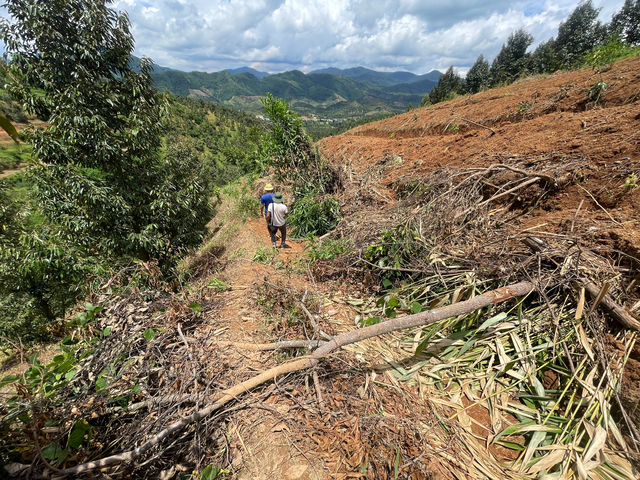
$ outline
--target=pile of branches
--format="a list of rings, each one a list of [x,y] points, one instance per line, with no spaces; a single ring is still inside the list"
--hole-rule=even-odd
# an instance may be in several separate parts
[[[346,216],[331,234],[331,238],[347,238],[352,242],[353,252],[336,263],[320,262],[316,267],[316,273],[322,278],[340,276],[361,279],[373,270],[379,278],[417,278],[434,274],[441,275],[445,264],[447,272],[460,272],[474,269],[486,272],[486,276],[501,275],[506,282],[519,261],[518,255],[527,249],[518,240],[526,235],[517,236],[510,227],[514,221],[542,203],[546,198],[562,187],[580,178],[590,167],[587,158],[554,155],[527,158],[504,155],[482,161],[497,161],[487,167],[462,169],[448,167],[438,168],[425,178],[408,177],[389,184],[393,195],[382,195],[363,212],[361,206],[363,189],[372,192],[380,191],[385,165],[390,164],[387,157],[370,167],[361,177],[354,180],[342,195],[341,202]]]
[[[56,356],[51,363],[43,364],[34,359],[24,375],[5,379],[16,386],[17,395],[6,399],[2,420],[5,433],[1,446],[5,463],[13,461],[8,471],[13,474],[26,474],[34,468],[54,477],[63,470],[109,453],[136,449],[141,440],[157,433],[190,410],[195,410],[243,373],[234,371],[228,357],[209,347],[212,341],[207,329],[200,328],[203,312],[213,308],[212,304],[203,305],[166,292],[146,291],[121,297],[100,296],[93,299],[99,306],[90,305],[75,318],[79,325],[62,343],[62,354]],[[188,435],[176,437],[161,448],[153,449],[146,461],[128,469],[129,474],[144,468],[146,474],[174,468],[176,459],[196,468],[215,462],[215,455],[224,436],[219,433],[221,421],[213,420],[192,424]],[[24,452],[22,458],[15,458],[16,451]]]

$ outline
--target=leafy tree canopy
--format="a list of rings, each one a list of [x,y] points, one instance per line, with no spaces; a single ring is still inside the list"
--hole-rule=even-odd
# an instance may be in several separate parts
[[[626,0],[621,10],[613,16],[610,27],[613,33],[620,35],[621,39],[627,43],[632,45],[636,45],[640,44],[640,0]]]
[[[471,67],[466,76],[466,82],[467,88],[470,93],[477,93],[489,86],[490,80],[490,70],[488,62],[481,53],[472,67]]]
[[[541,73],[554,72],[561,69],[563,66],[562,60],[558,45],[554,38],[552,38],[547,41],[540,43],[531,56],[529,60],[529,68],[531,72],[541,74]]]
[[[456,71],[453,66],[450,66],[445,73],[439,78],[438,82],[427,96],[430,103],[435,104],[444,101],[449,100],[453,95],[462,91],[464,87],[464,81]],[[424,99],[421,106],[425,103]]]
[[[13,80],[8,87],[10,93],[21,102],[25,110],[47,120],[48,126],[35,128],[27,133],[27,141],[33,145],[33,154],[37,161],[32,170],[39,205],[49,221],[61,227],[61,234],[77,245],[105,255],[124,255],[145,259],[154,258],[164,261],[172,255],[197,244],[204,234],[205,219],[195,217],[206,213],[206,186],[198,177],[179,173],[178,158],[190,157],[188,150],[171,149],[163,159],[160,154],[162,123],[167,101],[153,89],[150,74],[151,62],[144,58],[138,66],[139,72],[132,70],[131,54],[134,44],[127,15],[108,8],[112,0],[51,0],[43,1],[7,0],[6,7],[13,21],[3,19],[0,28],[11,61],[9,67]],[[184,217],[180,202],[194,202],[201,198],[195,214]],[[172,196],[162,190],[168,187],[174,188]]]
[[[587,0],[578,4],[576,8],[569,16],[566,21],[561,23],[558,29],[557,44],[561,53],[564,64],[569,67],[574,67],[580,64],[583,60],[584,55],[592,49],[597,44],[601,43],[606,36],[606,28],[597,19],[600,10],[593,7],[591,0]]]
[[[515,32],[511,33],[506,43],[492,63],[490,71],[493,85],[498,85],[506,82],[511,83],[527,71],[527,56],[526,52],[528,48],[534,41],[534,37],[523,29],[520,29]]]

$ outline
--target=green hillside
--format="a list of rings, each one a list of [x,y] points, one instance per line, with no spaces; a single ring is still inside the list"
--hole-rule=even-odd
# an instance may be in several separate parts
[[[286,100],[300,114],[304,116],[316,115],[322,118],[341,118],[360,117],[366,115],[404,112],[409,103],[418,104],[435,83],[430,78],[410,84],[383,86],[364,81],[358,81],[343,75],[317,73],[305,74],[296,70],[264,77],[260,79],[249,73],[233,74],[227,71],[210,73],[200,72],[184,72],[173,70],[153,73],[155,84],[160,91],[169,91],[177,95],[200,99],[229,106],[255,114],[262,114],[259,98],[269,93]]]

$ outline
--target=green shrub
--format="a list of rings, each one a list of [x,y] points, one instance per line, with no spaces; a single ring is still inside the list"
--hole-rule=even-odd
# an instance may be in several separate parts
[[[335,228],[341,218],[340,213],[340,206],[337,200],[331,196],[326,197],[314,196],[310,195],[296,201],[289,216],[288,221],[292,228],[292,236],[299,238],[306,237],[310,235],[323,235]]]
[[[383,268],[402,269],[407,269],[414,268],[416,262],[420,262],[428,252],[426,245],[419,241],[420,237],[415,230],[415,226],[400,225],[389,230],[384,229],[379,241],[367,247],[364,253],[364,258],[369,262]],[[389,278],[406,276],[406,272],[399,271],[387,271],[383,274]]]
[[[328,239],[321,241],[314,237],[311,237],[307,246],[305,249],[312,263],[314,263],[319,260],[332,260],[340,256],[348,254],[352,251],[352,247],[351,240],[347,238],[334,239]]]
[[[636,47],[622,43],[619,38],[614,38],[608,44],[596,47],[586,56],[586,65],[593,67],[598,72],[603,72],[608,71],[614,62],[630,57],[640,55],[640,47],[636,46]]]

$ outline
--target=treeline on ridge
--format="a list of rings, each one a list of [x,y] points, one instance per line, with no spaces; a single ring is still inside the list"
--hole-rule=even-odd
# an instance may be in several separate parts
[[[423,99],[420,105],[422,107],[448,100],[457,95],[477,93],[486,89],[508,85],[521,78],[529,75],[554,73],[559,70],[567,70],[590,66],[600,68],[605,68],[614,61],[640,53],[640,0],[626,0],[620,11],[614,14],[610,23],[604,24],[597,20],[600,10],[593,7],[591,0],[587,0],[580,3],[564,22],[560,24],[556,37],[543,42],[531,53],[527,51],[534,41],[534,37],[523,29],[513,32],[491,64],[481,53],[464,78],[459,75],[452,66],[442,75],[434,88]]]

